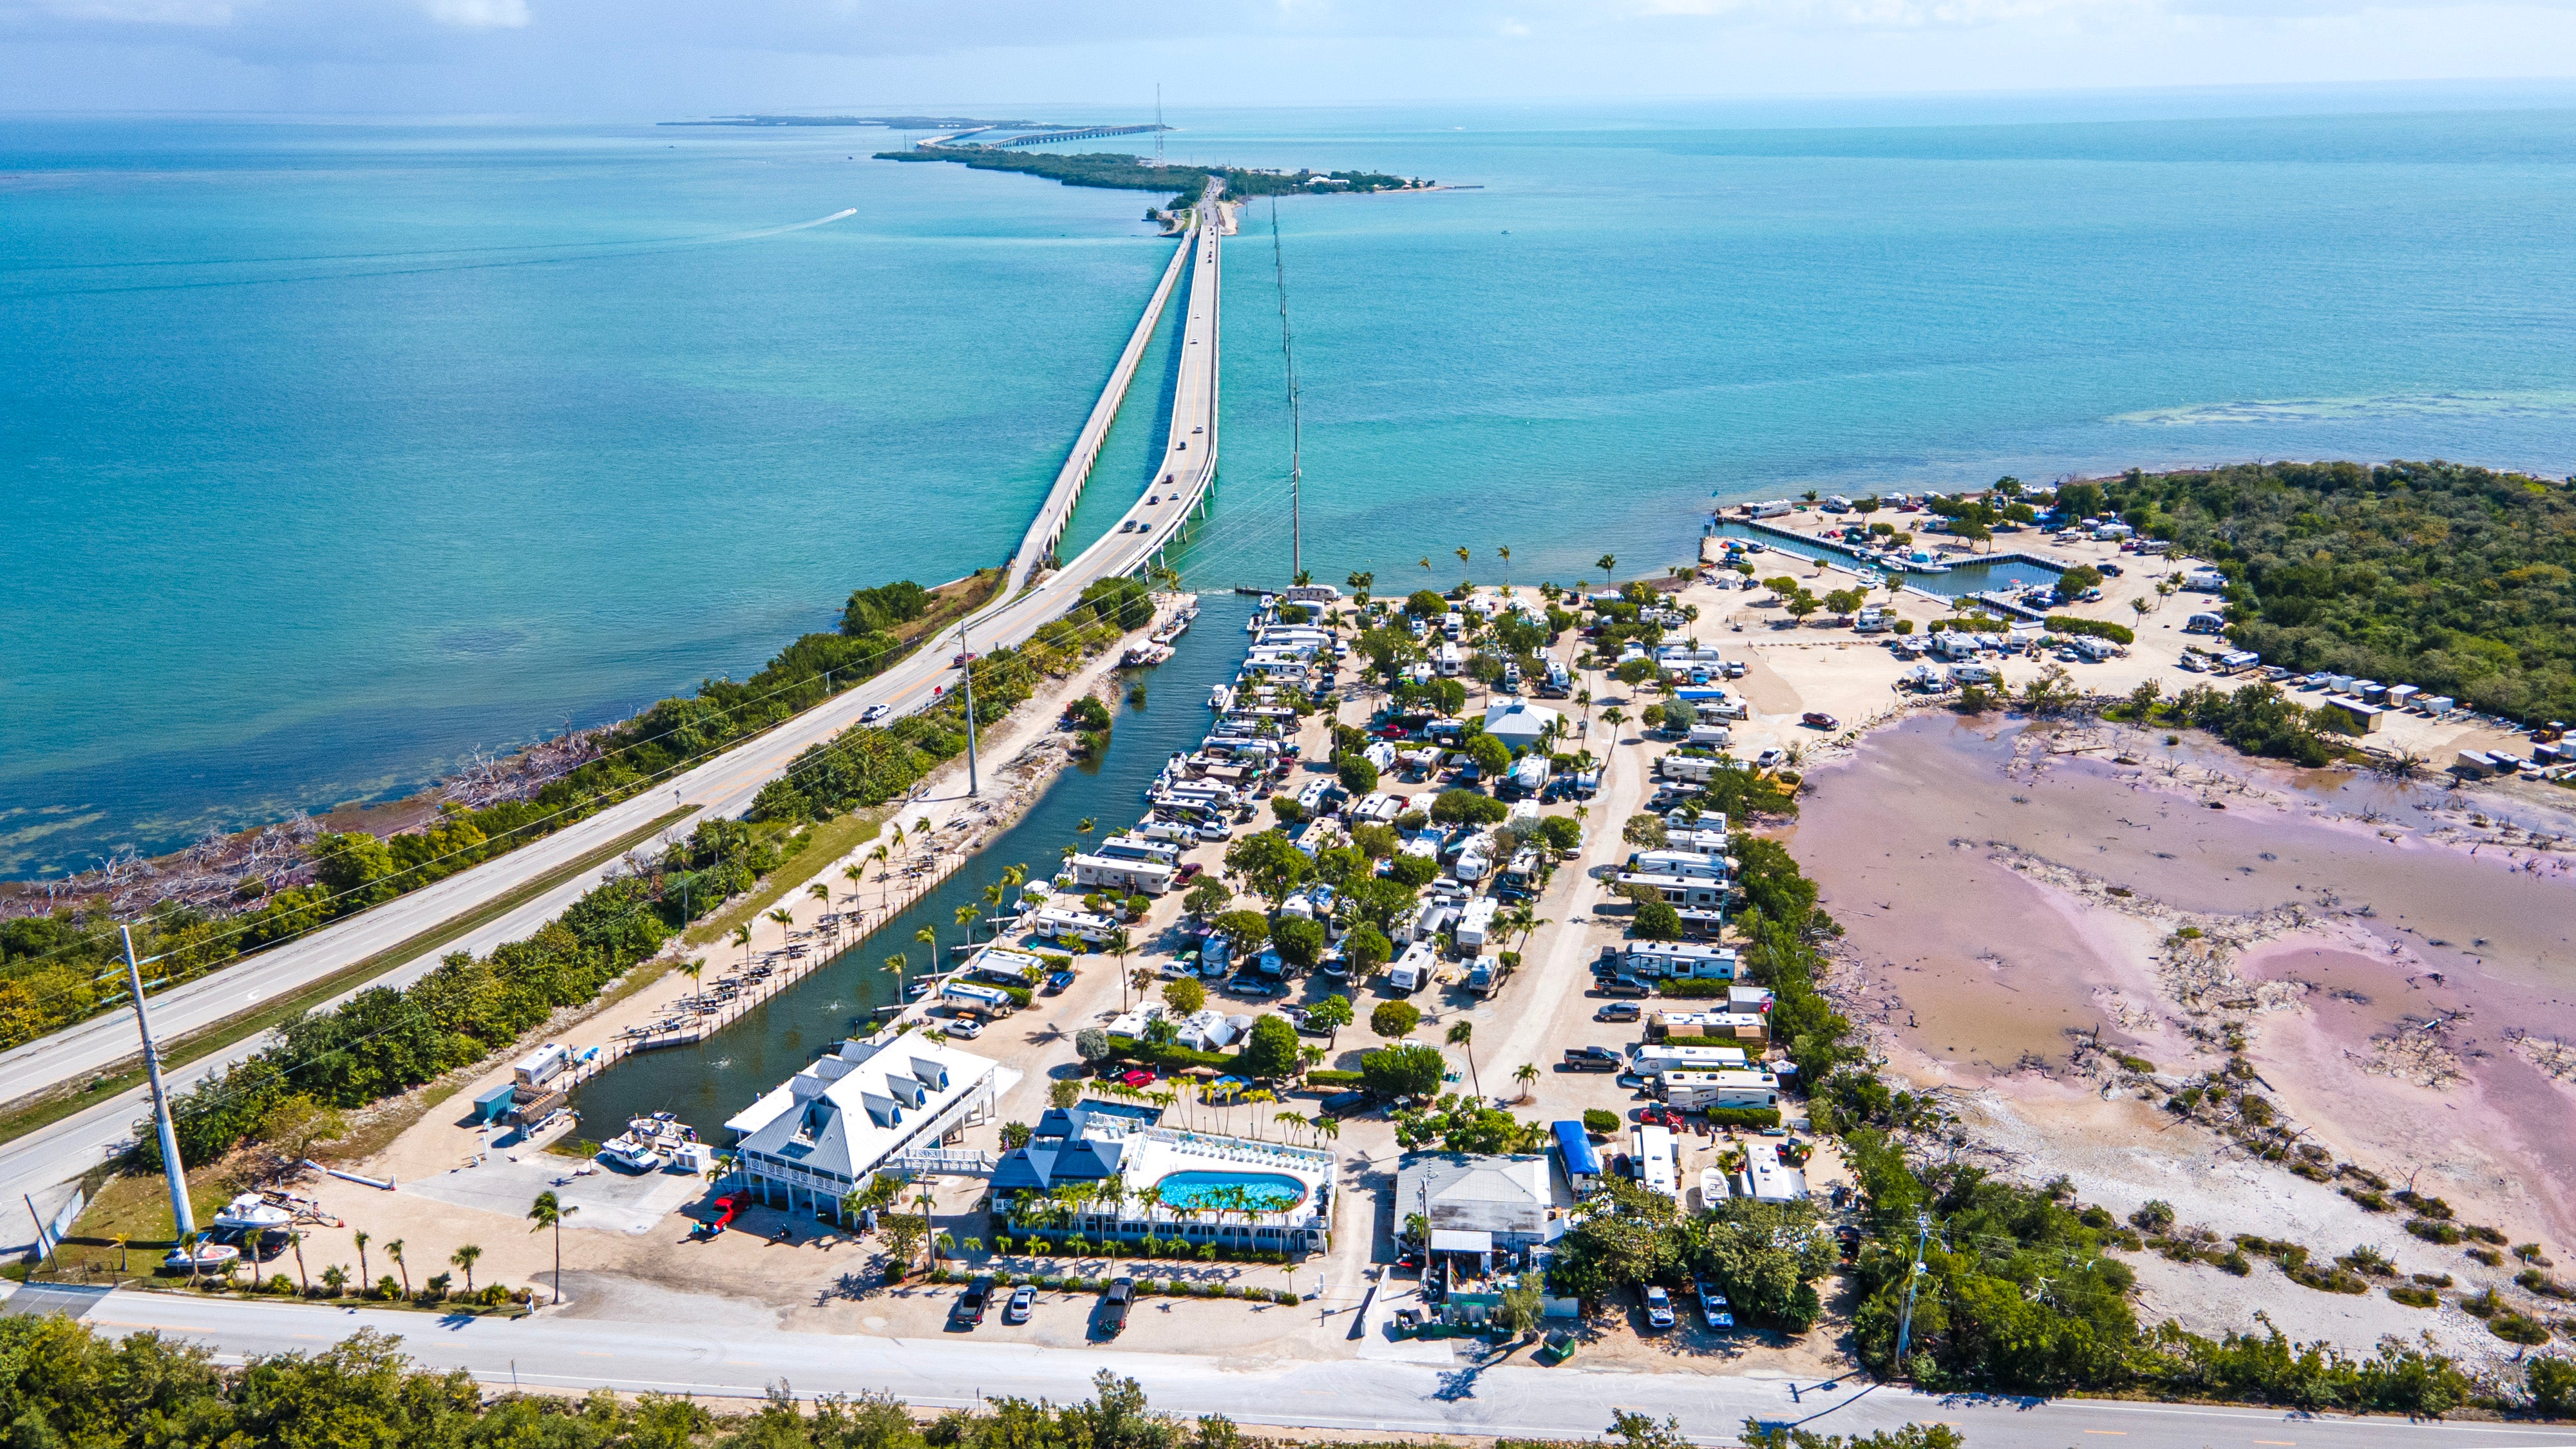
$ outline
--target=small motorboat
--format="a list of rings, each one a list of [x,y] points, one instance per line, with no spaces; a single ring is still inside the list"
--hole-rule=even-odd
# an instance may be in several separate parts
[[[192,1253],[185,1247],[173,1248],[163,1259],[161,1271],[174,1274],[201,1273],[225,1273],[241,1259],[241,1250],[235,1246],[201,1241]]]
[[[656,1172],[666,1160],[651,1139],[643,1137],[630,1130],[603,1144],[598,1155],[611,1162],[638,1172]]]
[[[211,1226],[218,1230],[244,1232],[254,1229],[275,1230],[290,1227],[295,1215],[288,1209],[270,1202],[261,1194],[253,1192],[238,1195],[213,1217]]]

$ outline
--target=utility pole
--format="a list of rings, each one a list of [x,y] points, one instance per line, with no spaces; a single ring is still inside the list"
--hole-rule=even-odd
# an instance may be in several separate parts
[[[1901,1316],[1896,1352],[1896,1369],[1903,1374],[1910,1341],[1910,1322],[1919,1280],[1926,1272],[1923,1255],[1928,1236],[1929,1216],[1918,1212],[1918,1241],[1908,1280],[1908,1289]]]
[[[143,985],[128,926],[119,926],[128,970],[128,979],[157,1123],[158,1135],[177,1236],[182,1248],[194,1253],[190,1243],[196,1232],[177,1143],[174,1123],[160,1069],[157,1049],[148,1023]]]
[[[1294,369],[1292,340],[1284,286],[1284,259],[1277,220],[1276,196],[1270,208],[1274,240],[1274,266],[1282,328],[1283,349],[1292,419],[1291,529],[1292,556],[1291,583],[1296,583],[1302,574],[1301,499],[1301,417],[1298,389]]]
[[[972,671],[975,660],[967,644],[965,626],[961,623],[959,630],[960,651],[963,662],[962,668],[970,784],[969,794],[971,798],[980,798],[980,788],[978,775],[975,712],[972,690]]]

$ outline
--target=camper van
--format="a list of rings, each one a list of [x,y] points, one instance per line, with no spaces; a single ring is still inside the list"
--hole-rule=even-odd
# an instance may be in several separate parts
[[[1000,987],[953,979],[942,982],[939,992],[942,1001],[969,1006],[997,1015],[1010,1011],[1015,1005],[1013,998]]]
[[[1436,965],[1437,955],[1428,941],[1418,941],[1411,945],[1388,969],[1391,986],[1398,992],[1407,994],[1417,991],[1429,981]]]

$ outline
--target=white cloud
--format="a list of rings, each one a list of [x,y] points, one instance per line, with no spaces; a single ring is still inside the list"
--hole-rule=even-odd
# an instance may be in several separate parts
[[[468,29],[514,29],[527,27],[533,18],[525,0],[429,0],[427,11],[431,19],[441,24]]]

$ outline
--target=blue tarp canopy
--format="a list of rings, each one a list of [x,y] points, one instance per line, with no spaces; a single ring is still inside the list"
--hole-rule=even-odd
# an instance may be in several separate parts
[[[1552,1130],[1568,1177],[1599,1177],[1603,1171],[1597,1152],[1580,1121],[1565,1120],[1552,1123]]]

